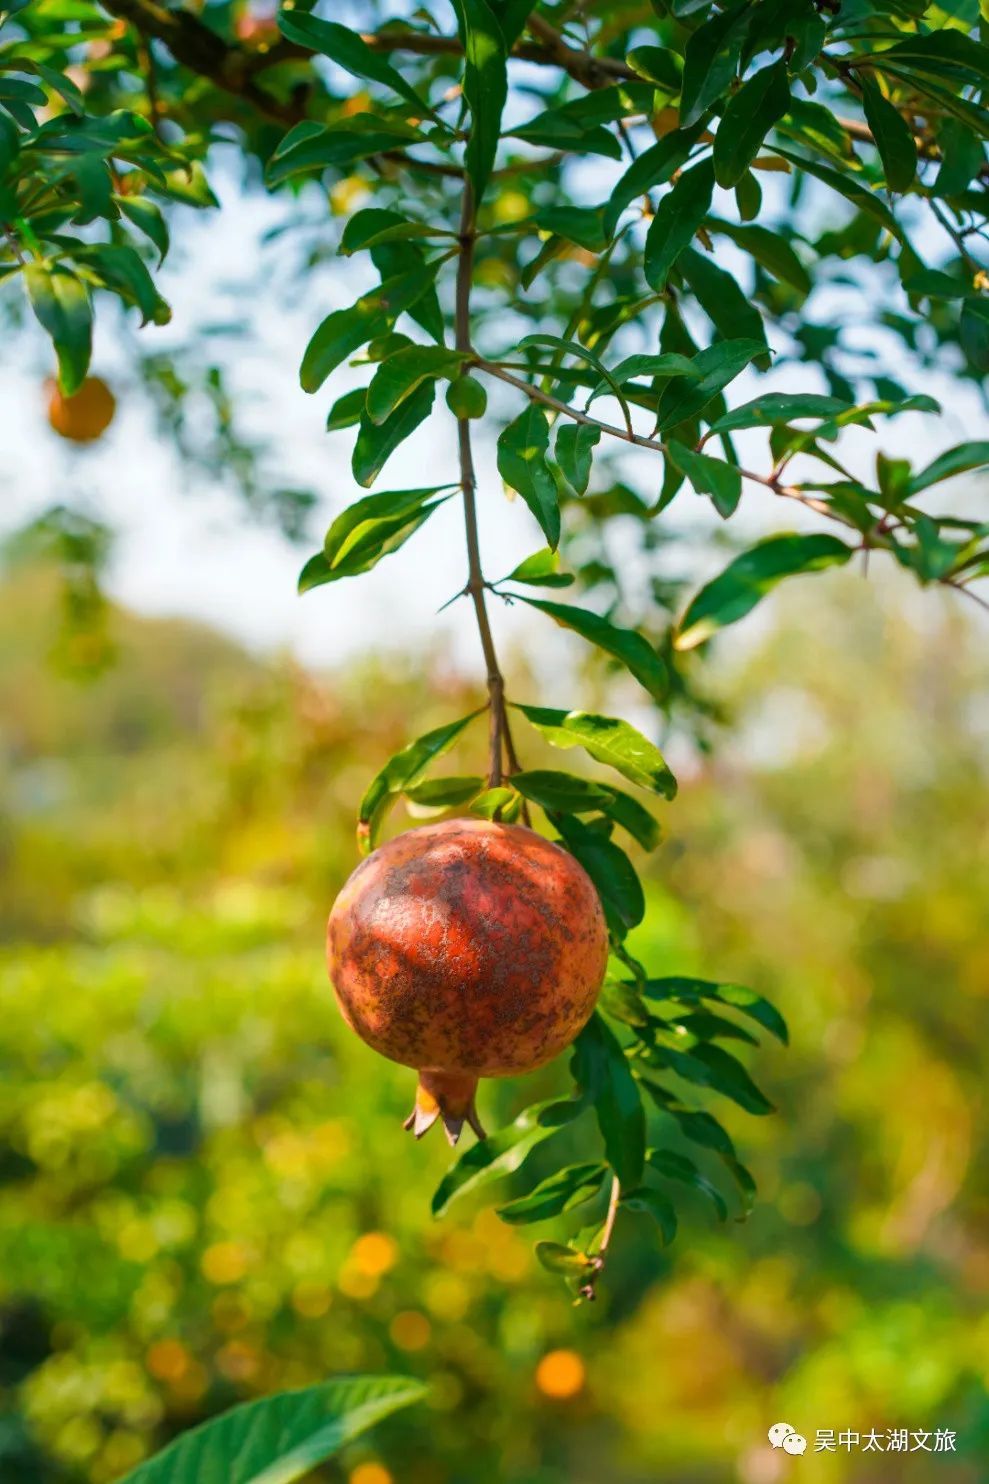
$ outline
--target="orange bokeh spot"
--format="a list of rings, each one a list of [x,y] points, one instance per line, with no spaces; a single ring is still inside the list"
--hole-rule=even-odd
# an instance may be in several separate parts
[[[183,1344],[176,1339],[163,1339],[151,1345],[146,1356],[147,1369],[151,1375],[161,1382],[172,1383],[178,1381],[189,1370],[192,1358]]]
[[[393,1475],[382,1465],[375,1462],[367,1462],[358,1465],[349,1476],[348,1484],[393,1484]]]
[[[584,1386],[586,1378],[586,1370],[582,1358],[574,1351],[562,1349],[549,1352],[543,1356],[537,1367],[535,1377],[537,1387],[545,1396],[555,1399],[569,1399],[580,1393]]]
[[[391,1269],[398,1259],[399,1251],[396,1241],[389,1235],[379,1232],[370,1232],[359,1237],[353,1246],[349,1259],[350,1264],[361,1273],[370,1277],[379,1277]]]
[[[398,1313],[390,1324],[390,1337],[399,1348],[409,1351],[421,1350],[428,1344],[431,1336],[431,1327],[429,1321],[422,1313],[410,1310]]]

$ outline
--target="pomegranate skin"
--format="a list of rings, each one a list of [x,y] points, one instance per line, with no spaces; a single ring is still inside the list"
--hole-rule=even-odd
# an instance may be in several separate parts
[[[357,868],[343,888],[330,914],[327,937],[327,965],[345,1020],[368,1045],[391,1060],[419,1069],[422,1076],[417,1103],[427,1127],[439,1114],[474,1123],[472,1096],[476,1078],[514,1075],[540,1067],[569,1045],[591,1014],[603,980],[608,952],[607,932],[598,896],[586,872],[568,852],[525,827],[459,818],[412,830],[384,844]]]

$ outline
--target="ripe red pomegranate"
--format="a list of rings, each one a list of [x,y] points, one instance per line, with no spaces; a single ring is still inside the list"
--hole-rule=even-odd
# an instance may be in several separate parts
[[[590,1016],[604,977],[608,948],[607,932],[597,893],[585,871],[569,853],[527,828],[478,820],[458,819],[411,830],[380,847],[354,871],[335,902],[327,927],[328,969],[346,1022],[377,1052],[420,1071],[414,1110],[406,1124],[420,1138],[439,1118],[454,1145],[465,1121],[483,1138],[474,1100],[478,1078],[521,1074],[543,1065],[569,1044]]]

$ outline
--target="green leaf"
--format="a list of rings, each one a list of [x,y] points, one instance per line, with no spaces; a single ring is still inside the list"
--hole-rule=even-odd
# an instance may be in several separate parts
[[[512,786],[503,785],[493,788],[489,788],[478,794],[471,804],[471,813],[485,819],[512,823],[519,817],[521,810],[521,797]]]
[[[719,185],[726,188],[734,186],[743,176],[758,153],[768,132],[787,111],[790,101],[790,93],[786,62],[780,59],[757,72],[729,99],[715,137],[713,155],[715,176]]]
[[[692,1187],[705,1195],[714,1206],[722,1223],[727,1220],[728,1208],[720,1192],[700,1171],[694,1162],[685,1155],[672,1151],[654,1149],[647,1151],[646,1163],[661,1175]]]
[[[792,575],[810,573],[846,563],[852,555],[852,549],[835,537],[824,534],[780,534],[766,539],[738,557],[717,577],[703,588],[691,602],[680,624],[675,643],[677,650],[687,650],[705,641],[719,630],[744,617],[782,580]]]
[[[710,160],[705,160],[683,173],[675,185],[661,200],[646,236],[643,267],[647,282],[657,293],[665,290],[668,275],[680,254],[689,245],[710,209],[714,182],[713,166]]]
[[[635,159],[616,184],[608,200],[601,209],[603,230],[609,240],[613,237],[617,223],[623,212],[631,203],[643,197],[656,186],[666,184],[686,162],[702,131],[702,124],[691,128],[671,131]]]
[[[554,587],[563,587],[571,585],[575,580],[572,574],[559,571],[559,554],[549,548],[544,548],[521,561],[502,581],[510,581],[527,585]]]
[[[353,1377],[339,1378],[297,1391],[291,1391],[243,1404],[179,1436],[161,1452],[129,1473],[120,1484],[191,1484],[195,1480],[222,1480],[224,1484],[292,1484],[364,1431],[391,1414],[422,1399],[427,1393],[421,1382],[403,1377]]]
[[[658,1190],[648,1187],[638,1187],[622,1197],[621,1205],[629,1210],[650,1215],[659,1226],[664,1244],[668,1245],[675,1239],[677,1228],[677,1218],[672,1202]]]
[[[397,212],[377,207],[367,207],[357,211],[349,217],[342,232],[339,250],[342,255],[349,256],[359,251],[390,243],[445,235],[440,229],[415,221]]]
[[[334,520],[326,535],[323,552],[304,567],[299,585],[300,593],[340,578],[361,574],[373,568],[381,558],[399,548],[449,495],[433,499],[449,486],[422,489],[382,493],[361,498],[346,509]]]
[[[158,292],[145,264],[135,248],[125,243],[94,243],[77,249],[75,256],[78,263],[85,264],[97,273],[105,286],[115,292],[126,303],[139,308],[142,323],[168,324],[172,311]]]
[[[663,433],[696,416],[753,360],[765,353],[765,342],[751,339],[735,339],[717,342],[693,357],[694,379],[677,379],[665,388],[658,405],[658,422]]]
[[[765,1115],[774,1111],[773,1106],[760,1091],[740,1062],[721,1047],[705,1042],[700,1042],[689,1051],[678,1051],[665,1046],[657,1046],[651,1049],[647,1057],[649,1064],[671,1071],[686,1081],[721,1093],[753,1115]]]
[[[437,758],[446,752],[467,726],[481,713],[476,711],[467,716],[427,732],[394,755],[368,786],[360,805],[358,820],[358,836],[361,847],[365,853],[375,847],[383,820],[396,797],[418,781],[425,769]]]
[[[761,313],[731,275],[717,265],[712,257],[688,247],[679,258],[679,269],[690,290],[723,339],[748,338],[765,341],[765,332]]]
[[[800,171],[809,173],[851,202],[856,208],[865,212],[876,219],[897,239],[903,238],[900,227],[892,213],[881,198],[871,191],[853,176],[806,155],[799,155],[775,142],[774,153],[789,161]]]
[[[473,187],[475,204],[482,201],[496,157],[502,114],[508,96],[507,45],[496,15],[486,0],[453,0],[465,55],[463,93],[471,114],[471,126],[466,152],[466,168]]]
[[[342,430],[358,424],[365,409],[366,389],[360,386],[344,394],[333,404],[327,418],[326,428],[329,432]]]
[[[645,1115],[640,1092],[620,1043],[599,1014],[595,1013],[581,1032],[576,1043],[579,1063],[590,1070],[581,1074],[589,1077],[595,1109],[609,1164],[623,1186],[636,1185],[642,1178],[645,1156]]]
[[[638,74],[674,97],[680,92],[682,84],[683,60],[678,53],[669,48],[646,45],[634,48],[627,54],[626,61]]]
[[[397,70],[379,53],[371,49],[357,33],[342,25],[318,18],[300,9],[292,8],[279,11],[277,19],[280,30],[286,38],[329,58],[337,66],[356,77],[383,85],[413,105],[416,110],[427,114],[431,112],[428,105]]]
[[[443,1215],[453,1200],[483,1185],[512,1173],[519,1168],[532,1149],[567,1125],[584,1110],[584,1103],[578,1099],[544,1101],[525,1109],[513,1123],[467,1149],[443,1178],[432,1199],[432,1211],[435,1216]]]
[[[63,266],[29,262],[23,270],[29,298],[35,315],[53,342],[58,362],[60,387],[65,394],[70,396],[77,392],[85,379],[90,364],[92,335],[92,307],[87,289],[79,278]]]
[[[457,775],[444,778],[425,780],[407,787],[403,790],[404,796],[414,804],[423,808],[439,810],[460,806],[469,802],[481,792],[484,786],[483,778],[475,775]]]
[[[497,462],[499,471],[506,484],[521,495],[539,524],[551,548],[556,550],[560,536],[560,514],[556,483],[546,457],[549,440],[549,422],[542,408],[530,402],[522,413],[501,432],[497,444]]]
[[[573,116],[567,104],[559,108],[545,110],[529,121],[511,128],[507,134],[532,144],[576,154],[594,154],[617,160],[622,158],[621,146],[616,138],[603,126],[590,124]]]
[[[369,419],[376,424],[383,424],[400,404],[426,381],[453,376],[463,359],[462,353],[441,347],[414,345],[398,351],[381,363],[367,390],[366,409]]]
[[[607,1166],[599,1163],[586,1163],[568,1167],[546,1178],[527,1194],[497,1209],[497,1215],[508,1224],[525,1224],[549,1219],[573,1209],[598,1194],[608,1174]]]
[[[583,247],[592,252],[600,252],[606,245],[603,221],[603,207],[581,207],[566,205],[552,205],[540,208],[535,215],[535,225],[542,231],[547,231]]]
[[[417,265],[412,271],[396,275],[362,297],[351,307],[333,312],[324,319],[310,341],[303,358],[300,376],[302,388],[311,393],[317,391],[333,370],[363,345],[388,331],[396,319],[432,287],[437,270],[434,266]]]
[[[683,977],[649,978],[640,989],[645,998],[658,1000],[671,999],[693,1004],[705,999],[712,999],[738,1010],[751,1018],[766,1029],[785,1045],[789,1039],[786,1024],[781,1014],[769,1001],[746,986]]]
[[[645,914],[645,903],[642,887],[631,861],[624,852],[600,831],[585,825],[575,817],[554,812],[551,817],[570,851],[584,868],[597,890],[609,929],[618,940],[641,922]]]
[[[989,441],[971,441],[960,444],[944,452],[911,478],[908,489],[911,496],[933,485],[962,473],[989,465]]]
[[[591,713],[515,704],[512,708],[519,711],[554,746],[565,749],[580,745],[592,758],[614,768],[630,781],[667,799],[673,799],[677,790],[677,783],[661,752],[650,740],[624,720]]]
[[[392,414],[379,424],[372,422],[365,412],[362,416],[352,458],[352,468],[355,479],[364,487],[370,487],[391,455],[430,414],[435,398],[435,386],[433,381],[426,381],[400,403]]]
[[[977,85],[989,82],[989,59],[984,45],[955,29],[946,27],[935,31],[906,38],[885,49],[872,53],[869,60],[879,68],[890,61],[907,65],[918,70],[930,70],[935,76],[951,78],[963,84]]]
[[[898,109],[886,99],[876,84],[865,76],[859,78],[865,115],[881,158],[888,188],[892,191],[902,192],[908,189],[916,176],[917,150],[912,130]]]
[[[389,124],[370,115],[359,115],[323,128],[307,120],[294,127],[279,144],[265,168],[265,183],[272,189],[299,174],[333,167],[343,171],[359,161],[387,151],[405,147],[421,139],[421,134],[398,121]]]
[[[849,410],[850,404],[837,398],[814,393],[767,393],[717,418],[710,426],[711,433],[719,433],[748,427],[769,427],[803,418],[825,419]]]
[[[143,235],[147,237],[158,250],[159,264],[163,262],[169,247],[169,233],[163,214],[157,205],[146,197],[116,195],[112,198],[119,209]]]
[[[681,127],[695,123],[710,107],[726,93],[737,72],[739,58],[751,15],[749,5],[743,4],[728,8],[702,25],[690,36],[685,49],[680,107]]]
[[[667,445],[669,456],[688,479],[696,492],[710,495],[718,513],[724,517],[730,516],[737,507],[742,491],[742,477],[739,469],[734,465],[688,448],[675,440],[670,439]]]
[[[708,231],[727,236],[770,274],[793,287],[803,296],[809,295],[812,285],[810,276],[791,244],[781,235],[757,224],[736,224],[710,217],[704,224]]]
[[[654,849],[660,838],[659,826],[651,814],[635,799],[621,791],[573,775],[551,770],[530,770],[511,775],[514,787],[528,799],[546,810],[577,814],[599,811],[625,828],[647,850]]]
[[[601,431],[598,427],[562,420],[557,431],[555,446],[555,456],[565,479],[578,495],[585,494],[589,485],[594,450],[601,439]]]
[[[540,1241],[534,1246],[535,1255],[540,1264],[548,1271],[568,1278],[579,1279],[598,1266],[594,1260],[585,1254],[563,1244],[547,1241]]]
[[[571,629],[618,660],[656,700],[663,700],[668,693],[669,678],[665,663],[647,639],[637,631],[620,628],[594,612],[573,606],[520,595],[523,601],[545,613],[561,625]]]

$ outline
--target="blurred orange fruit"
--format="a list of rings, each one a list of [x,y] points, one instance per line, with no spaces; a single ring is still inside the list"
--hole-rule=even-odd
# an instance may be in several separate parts
[[[85,443],[98,440],[110,425],[115,414],[116,400],[106,383],[100,377],[86,377],[77,393],[70,396],[64,394],[53,379],[49,378],[44,385],[48,394],[48,419],[53,430],[61,436],[75,442]]]

